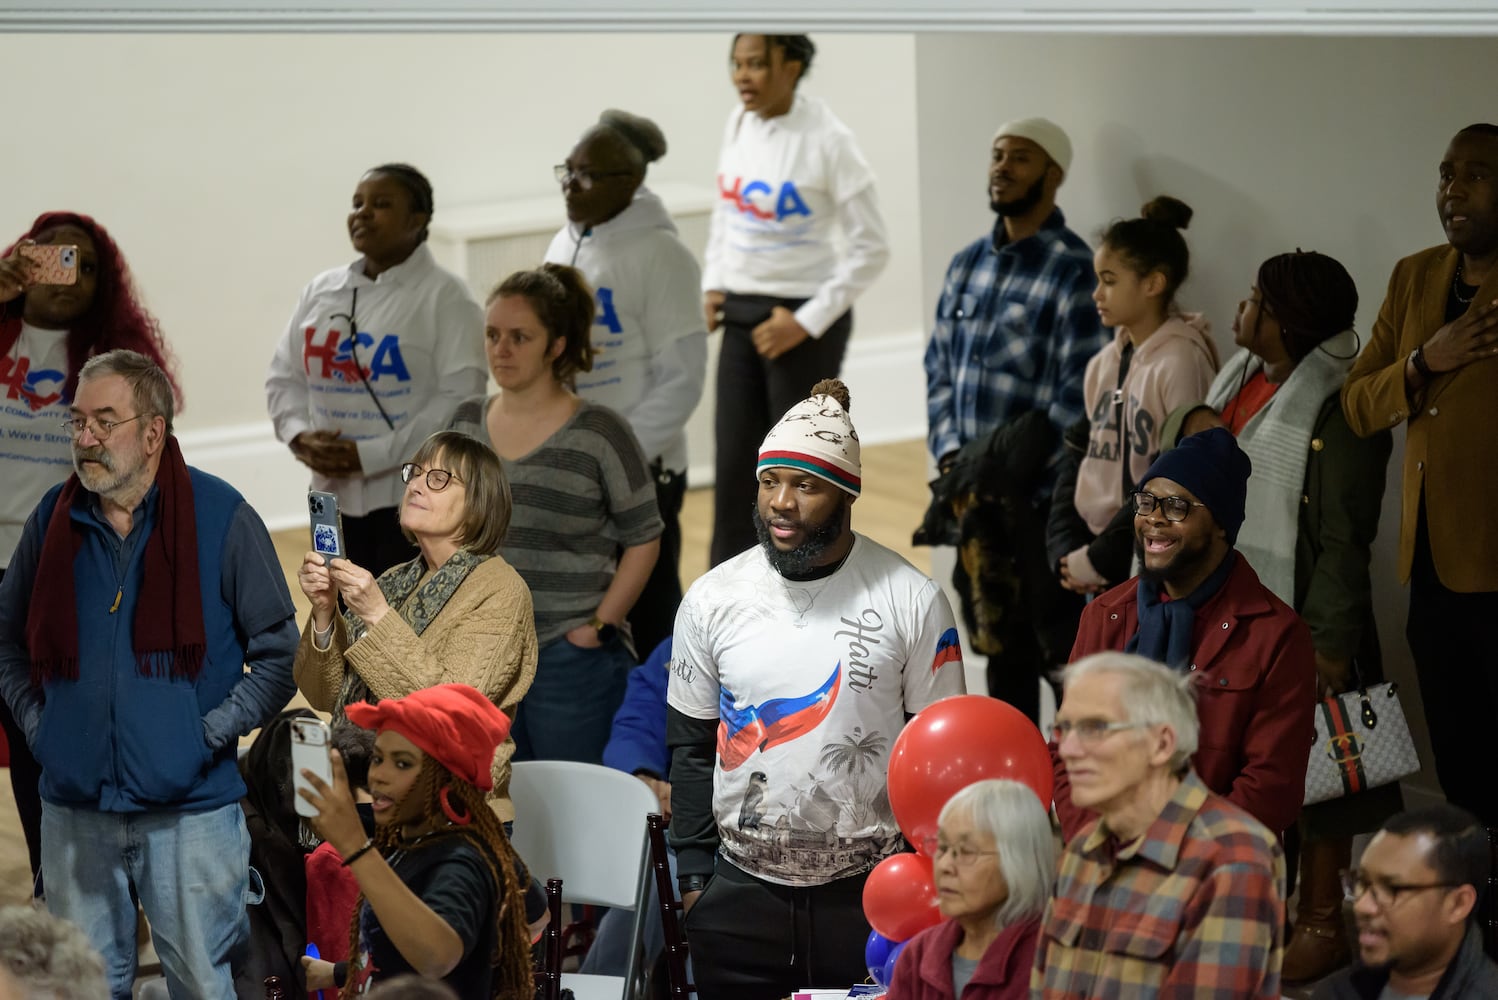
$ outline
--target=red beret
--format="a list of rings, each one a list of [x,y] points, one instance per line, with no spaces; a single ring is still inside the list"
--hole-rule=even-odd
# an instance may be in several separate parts
[[[402,698],[383,700],[373,705],[363,702],[347,705],[345,712],[350,721],[365,729],[396,732],[405,737],[454,775],[487,792],[493,788],[491,768],[496,749],[508,737],[511,723],[508,717],[478,690],[464,684],[443,684],[414,692]]]

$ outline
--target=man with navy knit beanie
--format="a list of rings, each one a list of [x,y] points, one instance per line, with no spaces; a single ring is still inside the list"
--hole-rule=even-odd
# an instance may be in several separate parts
[[[1251,462],[1228,430],[1218,427],[1186,438],[1151,465],[1134,497],[1137,576],[1097,597],[1084,611],[1071,659],[1108,649],[1137,653],[1196,676],[1200,740],[1192,765],[1208,787],[1250,813],[1273,832],[1281,833],[1295,822],[1303,801],[1306,766],[1314,735],[1316,673],[1310,631],[1294,610],[1269,591],[1234,545],[1243,520]],[[1057,764],[1056,807],[1068,840],[1090,817],[1072,805],[1067,775],[1052,747]]]
[[[772,427],[760,448],[756,469],[758,545],[716,566],[691,586],[677,614],[668,687],[667,741],[672,750],[672,827],[695,980],[700,995],[715,1000],[784,997],[805,986],[846,988],[866,977],[864,947],[870,930],[862,911],[862,887],[871,867],[903,846],[884,784],[892,744],[907,718],[938,699],[964,693],[963,666],[952,611],[939,586],[897,554],[852,530],[851,512],[862,486],[859,442],[849,415],[850,396],[841,381],[825,380]]]

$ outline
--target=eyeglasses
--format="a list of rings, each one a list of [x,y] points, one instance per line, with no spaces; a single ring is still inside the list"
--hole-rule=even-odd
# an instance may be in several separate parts
[[[1133,729],[1142,728],[1144,724],[1131,722],[1111,722],[1101,719],[1090,718],[1074,721],[1061,721],[1052,725],[1050,730],[1053,742],[1060,745],[1068,735],[1075,735],[1082,745],[1088,747],[1095,745],[1112,733]]]
[[[1447,889],[1457,887],[1460,883],[1443,882],[1419,884],[1403,884],[1368,880],[1362,874],[1349,871],[1341,871],[1340,877],[1346,901],[1355,903],[1367,892],[1371,892],[1375,904],[1381,909],[1388,909],[1395,905],[1403,894],[1432,889]]]
[[[967,869],[974,865],[981,856],[997,856],[998,851],[980,851],[966,844],[949,844],[937,837],[927,837],[922,842],[922,852],[936,863],[949,852],[953,855],[955,865],[961,869]]]
[[[90,430],[95,438],[101,443],[107,441],[117,427],[153,415],[142,413],[135,416],[116,421],[89,417],[76,417],[61,421],[60,426],[75,440],[81,436],[85,429]]]
[[[452,481],[463,483],[460,477],[448,471],[440,469],[424,469],[415,463],[406,463],[401,466],[400,475],[403,483],[410,483],[412,479],[424,473],[426,486],[433,492],[440,492],[446,489]]]
[[[575,169],[566,164],[559,164],[554,166],[554,175],[557,181],[563,185],[574,179],[581,190],[586,191],[591,190],[596,180],[601,178],[629,176],[633,171],[628,170],[596,171],[584,168]]]
[[[1180,522],[1185,520],[1193,508],[1207,505],[1178,496],[1157,497],[1146,491],[1133,492],[1131,498],[1135,514],[1146,515],[1152,514],[1158,504],[1168,522]]]

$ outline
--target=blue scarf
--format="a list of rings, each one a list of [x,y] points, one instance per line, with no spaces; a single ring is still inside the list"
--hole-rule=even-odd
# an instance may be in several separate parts
[[[1137,585],[1137,604],[1138,630],[1127,642],[1125,651],[1138,654],[1180,670],[1188,668],[1191,660],[1195,612],[1221,589],[1236,562],[1237,552],[1231,550],[1209,577],[1185,598],[1162,601],[1163,583],[1140,576]]]

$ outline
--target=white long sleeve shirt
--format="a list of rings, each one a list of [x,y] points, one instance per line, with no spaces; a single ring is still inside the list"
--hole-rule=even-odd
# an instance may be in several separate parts
[[[735,107],[725,128],[718,169],[719,202],[711,221],[702,289],[808,299],[796,312],[797,321],[813,336],[821,336],[879,276],[888,261],[887,237],[874,190],[874,176],[851,131],[819,99],[797,94],[788,113],[767,119]]]
[[[570,223],[555,235],[544,260],[578,267],[594,290],[597,307],[591,342],[598,352],[591,372],[577,373],[576,390],[584,399],[613,409],[627,420],[648,459],[660,458],[665,468],[680,472],[687,468],[686,424],[701,399],[706,377],[707,343],[700,294],[700,269],[658,196],[641,186],[630,205],[616,217],[586,231]]]
[[[278,438],[286,443],[305,430],[337,430],[357,443],[363,477],[333,479],[313,473],[312,487],[337,494],[343,513],[355,516],[398,505],[402,491],[398,470],[427,436],[447,426],[461,401],[483,395],[488,375],[483,349],[483,313],[460,279],[437,265],[424,244],[405,261],[372,279],[363,274],[363,259],[319,275],[305,289],[270,364],[266,385],[269,412]],[[351,309],[358,329],[357,345],[349,335]],[[373,398],[377,397],[394,427],[388,426]]]
[[[4,471],[5,489],[0,492],[0,567],[6,566],[20,539],[25,522],[48,489],[67,478],[72,472],[71,436],[60,426],[69,416],[69,400],[63,395],[68,373],[67,331],[46,330],[22,323],[16,341],[7,356],[0,360],[0,468]]]

